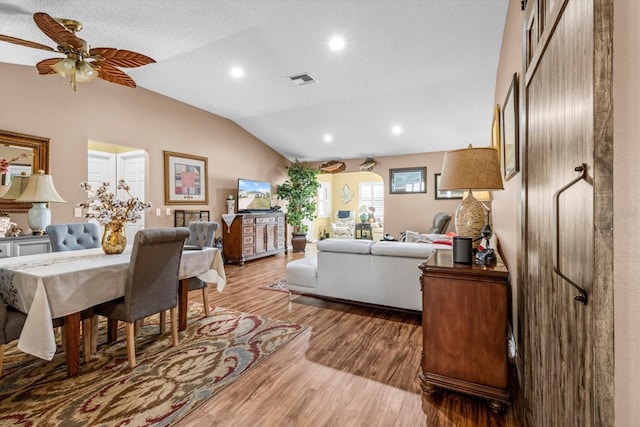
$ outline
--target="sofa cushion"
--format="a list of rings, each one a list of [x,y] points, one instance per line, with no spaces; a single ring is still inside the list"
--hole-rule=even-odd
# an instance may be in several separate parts
[[[451,247],[447,245],[402,242],[380,241],[372,245],[371,249],[371,253],[375,255],[390,256],[402,257],[419,258],[425,259],[429,257],[435,249],[446,249],[450,251]]]
[[[363,254],[367,254],[371,253],[371,246],[373,245],[373,241],[364,239],[338,239],[331,238],[322,240],[317,243],[317,249],[321,251]]]
[[[286,276],[287,284],[291,287],[296,286],[312,288],[317,287],[317,261],[316,257],[306,257],[288,263],[286,267]]]

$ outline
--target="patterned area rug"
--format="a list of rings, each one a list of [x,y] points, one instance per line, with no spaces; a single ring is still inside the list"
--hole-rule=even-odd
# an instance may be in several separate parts
[[[116,343],[100,345],[90,361],[81,365],[80,374],[74,378],[67,378],[64,354],[58,352],[52,361],[48,362],[23,353],[16,349],[15,342],[6,348],[2,376],[0,380],[0,425],[31,426],[112,426],[116,425],[137,426],[160,426],[171,425],[299,334],[306,326],[220,308],[215,309],[208,318],[202,318],[203,306],[196,303],[191,305],[189,312],[189,325],[186,331],[180,333],[179,347],[171,347],[169,330],[162,338],[158,334],[157,316],[149,318],[136,342],[137,368],[128,368],[123,326],[119,331],[119,339]],[[99,342],[103,344],[106,322],[101,321]]]
[[[277,291],[284,292],[289,292],[286,279],[280,279],[270,284],[262,286],[260,286],[260,289],[264,289]]]

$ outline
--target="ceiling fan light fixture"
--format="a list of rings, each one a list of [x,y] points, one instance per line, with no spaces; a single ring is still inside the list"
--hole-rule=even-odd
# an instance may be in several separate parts
[[[71,75],[75,73],[76,64],[73,59],[67,57],[59,61],[51,67],[54,70],[62,77],[66,77],[67,75]]]
[[[93,68],[91,64],[83,60],[76,68],[76,81],[81,82],[87,82],[92,80],[98,77],[98,73],[96,69]]]

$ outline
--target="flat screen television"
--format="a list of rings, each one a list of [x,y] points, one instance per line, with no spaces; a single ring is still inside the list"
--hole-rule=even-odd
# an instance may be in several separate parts
[[[264,211],[271,210],[271,186],[270,182],[259,181],[243,179],[238,179],[237,207],[238,211]]]

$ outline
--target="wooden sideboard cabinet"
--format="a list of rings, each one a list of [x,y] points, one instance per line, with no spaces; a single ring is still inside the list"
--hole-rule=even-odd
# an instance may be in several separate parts
[[[287,253],[286,234],[286,214],[279,212],[271,212],[267,213],[236,214],[229,226],[226,215],[223,221],[223,254],[225,262],[242,264],[246,261],[280,253]]]
[[[26,235],[24,236],[0,238],[0,258],[13,257],[43,253],[51,252],[50,238],[47,236]]]
[[[436,251],[427,261],[420,265],[423,306],[422,326],[423,330],[423,355],[420,376],[422,389],[425,395],[435,398],[439,396],[442,388],[477,396],[487,400],[492,411],[499,414],[504,412],[509,403],[508,380],[508,323],[509,273],[499,256],[496,264],[488,265],[452,263],[452,251]]]

